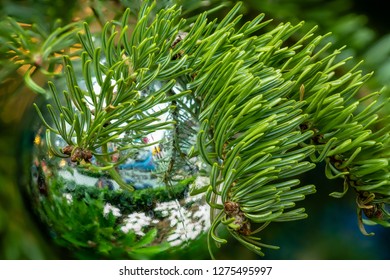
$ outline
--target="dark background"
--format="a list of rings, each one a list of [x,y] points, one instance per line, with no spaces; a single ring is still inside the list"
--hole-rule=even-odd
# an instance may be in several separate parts
[[[55,259],[72,258],[70,253],[54,246],[30,208],[29,199],[24,195],[23,188],[27,181],[24,167],[28,164],[25,160],[31,140],[31,128],[36,117],[31,107],[38,97],[24,86],[16,86],[21,80],[20,73],[12,73],[15,84],[0,87],[0,259]],[[390,229],[381,227],[367,228],[377,233],[371,237],[363,236],[358,229],[354,197],[351,191],[342,199],[329,198],[329,193],[341,189],[341,181],[328,181],[323,174],[324,166],[320,166],[302,179],[305,183],[317,185],[317,192],[298,204],[305,207],[309,216],[306,220],[288,223],[274,223],[262,232],[262,242],[280,246],[280,250],[264,250],[267,259],[390,259]],[[274,18],[275,23],[290,21],[295,24],[304,19],[308,28],[314,25],[319,25],[318,33],[323,34],[330,31],[334,34],[328,39],[333,41],[335,46],[348,45],[346,53],[354,56],[354,62],[364,59],[363,71],[368,72],[375,71],[375,75],[366,85],[369,91],[374,91],[390,83],[390,24],[386,14],[385,1],[375,0],[371,1],[357,0],[338,1],[304,0],[291,1],[283,0],[273,0],[261,1],[252,0],[244,2],[244,21],[254,18],[258,13],[265,12],[268,18]],[[61,16],[65,22],[71,20],[80,5],[85,5],[85,1],[1,1],[0,16],[11,15],[22,21],[33,21],[38,20],[49,21]],[[226,259],[248,259],[259,258],[231,240],[228,244],[214,251],[217,258]],[[204,239],[177,257],[191,259],[205,259],[209,258]],[[132,1],[91,1],[110,6],[117,6]],[[226,9],[211,16],[222,17]],[[181,1],[186,7],[192,1]],[[216,4],[223,1],[209,1]]]

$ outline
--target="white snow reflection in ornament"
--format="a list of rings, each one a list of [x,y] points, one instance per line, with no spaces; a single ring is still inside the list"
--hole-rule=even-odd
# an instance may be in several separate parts
[[[194,240],[207,231],[210,226],[209,219],[209,205],[202,203],[202,196],[196,196],[191,198],[188,197],[184,199],[158,203],[153,211],[154,215],[147,214],[142,212],[136,212],[129,215],[123,220],[124,224],[121,229],[125,232],[133,231],[140,236],[144,236],[148,228],[153,227],[164,229],[163,238],[171,244],[171,246],[177,246],[185,244],[192,240]]]

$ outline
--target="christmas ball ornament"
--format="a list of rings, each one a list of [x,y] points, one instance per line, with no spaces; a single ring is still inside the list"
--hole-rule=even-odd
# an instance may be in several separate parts
[[[145,109],[141,111],[135,106],[130,111],[131,104],[104,105],[100,109],[96,99],[103,98],[108,93],[103,91],[100,85],[93,78],[93,96],[87,94],[83,99],[84,109],[80,104],[69,102],[66,92],[61,100],[57,95],[47,107],[49,112],[37,107],[40,119],[33,143],[30,191],[39,216],[46,225],[56,243],[71,249],[77,257],[88,258],[153,258],[163,253],[166,258],[169,252],[177,254],[186,249],[189,245],[202,239],[210,226],[209,215],[209,207],[202,195],[194,195],[194,190],[208,185],[208,178],[201,175],[206,167],[198,157],[189,157],[190,149],[196,140],[197,122],[190,113],[176,104],[164,101],[153,103],[150,97],[163,92],[165,96],[179,94],[185,89],[178,83],[167,90],[162,82],[155,82],[134,94],[135,103],[141,104]],[[118,94],[117,83],[111,79],[113,95]],[[87,92],[89,86],[83,86],[83,80],[77,83],[82,92]],[[189,98],[183,99],[179,102],[187,103],[192,102]],[[70,119],[72,115],[65,116],[70,111],[74,112],[74,120]],[[51,85],[52,90],[56,93],[55,86]]]

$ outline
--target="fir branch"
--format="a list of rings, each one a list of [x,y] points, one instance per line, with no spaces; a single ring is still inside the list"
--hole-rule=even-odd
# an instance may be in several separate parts
[[[280,24],[269,31],[260,32],[269,22],[261,15],[240,27],[240,2],[219,22],[207,20],[207,13],[200,14],[184,35],[181,31],[187,23],[180,15],[180,9],[171,6],[153,15],[155,3],[145,2],[138,12],[138,20],[134,27],[128,26],[129,10],[125,12],[121,21],[109,21],[101,32],[101,45],[96,43],[87,23],[79,36],[83,49],[81,57],[82,70],[85,87],[81,86],[69,57],[65,56],[64,61],[67,89],[61,98],[51,83],[50,90],[55,97],[54,104],[47,107],[52,119],[52,124],[45,120],[42,112],[36,107],[50,134],[59,135],[67,144],[60,153],[57,146],[48,147],[58,156],[69,156],[86,168],[95,168],[89,162],[90,156],[96,156],[102,167],[114,172],[117,164],[109,160],[107,144],[113,141],[126,158],[133,155],[133,151],[146,145],[140,143],[140,138],[157,130],[173,129],[172,149],[186,160],[197,154],[209,168],[210,186],[201,189],[211,208],[212,225],[209,234],[209,241],[214,240],[218,245],[228,242],[217,234],[219,227],[224,227],[244,246],[262,255],[262,248],[276,248],[259,242],[258,234],[273,222],[288,222],[306,218],[305,208],[296,208],[296,203],[316,191],[313,185],[301,186],[298,177],[312,169],[323,160],[326,164],[325,174],[331,179],[344,178],[343,191],[330,194],[339,198],[352,188],[356,191],[359,223],[364,234],[362,212],[372,222],[388,226],[389,215],[387,209],[389,190],[389,138],[388,127],[378,130],[380,105],[377,93],[359,99],[357,92],[371,75],[362,75],[357,65],[339,77],[335,74],[349,59],[337,60],[342,49],[326,54],[330,44],[320,45],[327,35],[314,37],[315,27],[289,47],[288,40],[299,32],[303,25]],[[196,142],[191,152],[183,153],[178,149],[184,142],[183,137],[189,130],[180,128],[188,119],[193,116],[200,124],[196,130]],[[163,120],[165,113],[170,113],[174,121]],[[173,170],[175,162],[170,160],[168,171]],[[113,173],[113,178],[120,179]]]

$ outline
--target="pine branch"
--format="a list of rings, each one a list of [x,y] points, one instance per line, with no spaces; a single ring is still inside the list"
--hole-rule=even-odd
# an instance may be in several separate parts
[[[344,178],[344,192],[333,192],[331,196],[342,197],[351,187],[356,191],[359,222],[364,233],[362,213],[373,223],[389,226],[389,214],[385,207],[389,202],[389,134],[388,126],[378,129],[380,122],[378,114],[382,104],[378,102],[379,92],[361,98],[356,94],[371,75],[363,75],[357,66],[337,77],[337,71],[348,59],[337,60],[342,49],[326,55],[330,44],[320,45],[327,35],[314,37],[315,27],[290,46],[288,39],[298,34],[304,24],[280,24],[270,31],[261,31],[270,21],[262,22],[264,14],[240,26],[240,2],[220,22],[207,20],[207,13],[200,14],[191,26],[180,15],[180,10],[174,6],[159,10],[153,17],[154,3],[145,2],[139,11],[136,26],[128,26],[130,10],[126,10],[120,22],[112,21],[106,24],[101,32],[100,45],[86,23],[79,37],[84,51],[81,55],[82,79],[77,77],[73,64],[67,55],[63,57],[67,89],[60,96],[53,83],[49,86],[55,102],[47,107],[52,120],[48,122],[37,106],[37,112],[48,129],[49,139],[54,135],[61,137],[67,145],[62,147],[50,146],[50,150],[57,156],[67,157],[87,168],[107,169],[113,172],[118,163],[109,161],[107,143],[115,143],[124,160],[146,145],[139,140],[156,130],[173,129],[172,149],[186,162],[193,156],[201,158],[209,169],[210,186],[192,192],[204,192],[212,212],[212,224],[208,239],[222,245],[228,241],[218,236],[218,227],[224,227],[244,246],[262,255],[262,248],[277,248],[259,242],[257,235],[272,222],[288,222],[306,218],[305,209],[295,207],[296,203],[315,191],[314,185],[300,186],[299,176],[315,167],[318,162],[326,162],[325,174],[330,178]],[[190,153],[179,150],[186,143],[188,149],[192,141],[184,142],[185,134],[196,132],[196,142]],[[192,117],[200,123],[193,129],[182,129]],[[92,155],[100,162],[96,167],[90,162]],[[168,172],[173,170],[176,161],[170,160]],[[166,113],[171,114],[172,121],[163,118]]]

